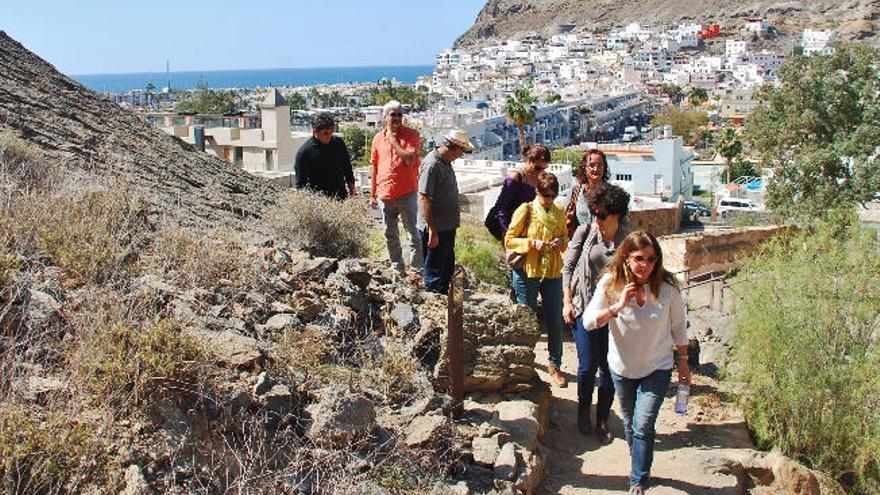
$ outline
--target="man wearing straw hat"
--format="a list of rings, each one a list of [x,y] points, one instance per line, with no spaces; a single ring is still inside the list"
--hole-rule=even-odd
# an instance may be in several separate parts
[[[418,186],[419,196],[419,209],[418,226],[424,258],[423,275],[424,285],[427,290],[446,294],[455,266],[454,248],[456,231],[460,223],[459,193],[455,173],[451,163],[464,154],[475,150],[468,134],[462,130],[452,130],[444,136],[444,143],[426,156],[420,166]]]

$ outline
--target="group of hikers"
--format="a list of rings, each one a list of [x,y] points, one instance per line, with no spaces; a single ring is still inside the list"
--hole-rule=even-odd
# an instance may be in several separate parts
[[[671,382],[676,349],[679,382],[690,383],[684,299],[673,276],[664,268],[661,248],[656,238],[646,231],[628,231],[629,193],[610,183],[606,157],[601,150],[589,149],[580,161],[571,198],[566,208],[555,202],[560,190],[557,176],[546,170],[551,160],[550,150],[542,145],[523,146],[524,165],[506,178],[484,224],[503,244],[511,270],[510,283],[517,303],[528,305],[538,314],[541,328],[547,332],[549,378],[561,388],[568,384],[562,372],[563,327],[568,324],[577,350],[577,427],[583,435],[594,435],[602,445],[613,441],[608,422],[614,395],[618,396],[626,440],[631,452],[630,494],[642,494],[648,484],[653,455],[656,419]],[[453,130],[444,135],[442,143],[420,160],[420,133],[404,125],[402,104],[392,100],[383,107],[385,126],[372,140],[370,205],[382,207],[388,256],[398,271],[407,274],[397,222],[402,221],[409,238],[408,261],[414,277],[420,272],[426,290],[445,294],[453,275],[455,235],[460,223],[459,191],[452,162],[475,148],[465,130]],[[313,137],[297,153],[295,168],[297,187],[310,188],[341,199],[356,193],[351,165],[341,139],[333,136],[334,120],[324,113],[313,121]],[[595,427],[590,413],[594,388],[597,392]]]

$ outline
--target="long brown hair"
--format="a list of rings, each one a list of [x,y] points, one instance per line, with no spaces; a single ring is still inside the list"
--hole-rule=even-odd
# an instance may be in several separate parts
[[[603,166],[603,172],[602,181],[607,182],[610,178],[610,173],[608,169],[607,157],[605,153],[598,149],[592,148],[583,154],[577,172],[577,180],[579,184],[586,184],[588,181],[588,168],[590,157],[593,155],[600,155]]]
[[[627,283],[627,260],[633,252],[652,246],[657,257],[648,283],[655,297],[659,297],[660,287],[663,282],[669,283],[675,287],[679,287],[671,273],[667,271],[663,265],[662,251],[656,237],[645,231],[634,231],[627,235],[615,252],[612,259],[603,272],[610,274],[610,279],[606,287],[606,297],[610,300],[616,300]]]

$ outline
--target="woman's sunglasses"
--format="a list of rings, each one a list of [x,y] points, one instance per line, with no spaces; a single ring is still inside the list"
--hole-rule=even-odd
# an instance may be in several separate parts
[[[590,211],[591,215],[598,219],[598,220],[603,221],[607,219],[609,215],[609,213],[605,211],[600,212],[598,211]]]

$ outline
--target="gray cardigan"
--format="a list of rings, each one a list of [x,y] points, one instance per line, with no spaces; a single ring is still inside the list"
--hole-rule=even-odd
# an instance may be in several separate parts
[[[593,295],[595,288],[592,283],[592,277],[589,260],[589,252],[592,246],[598,241],[598,228],[594,228],[596,223],[579,225],[572,237],[564,256],[562,273],[563,279],[563,287],[569,287],[572,294],[572,302],[578,315],[582,314]],[[619,246],[628,233],[627,223],[621,222],[614,240],[615,246]]]

